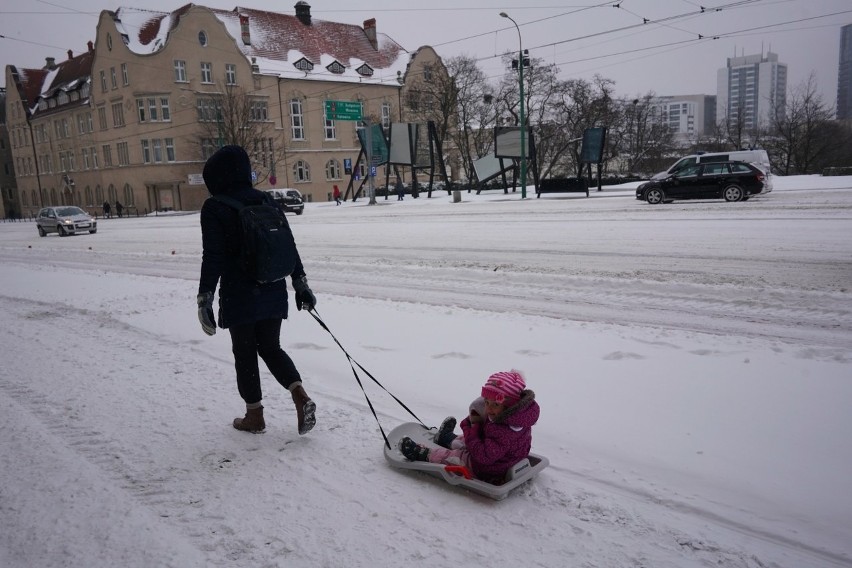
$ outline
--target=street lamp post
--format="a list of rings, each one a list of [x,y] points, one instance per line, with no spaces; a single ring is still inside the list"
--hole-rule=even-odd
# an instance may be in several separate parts
[[[525,113],[524,83],[523,74],[524,62],[521,33],[517,22],[506,13],[502,11],[499,15],[512,21],[518,31],[519,41],[519,59],[518,57],[519,73],[520,109],[519,115],[521,128],[521,156],[520,160],[521,178],[521,195],[522,199],[526,198],[526,136]]]

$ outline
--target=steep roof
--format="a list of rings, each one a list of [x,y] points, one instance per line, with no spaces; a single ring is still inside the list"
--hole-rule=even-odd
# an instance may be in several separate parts
[[[222,23],[248,61],[257,65],[260,72],[287,78],[393,84],[398,72],[404,73],[410,56],[404,48],[385,34],[376,34],[376,46],[372,44],[366,30],[356,25],[308,18],[303,20],[294,15],[237,7],[229,11],[188,4],[170,13],[123,7],[116,11],[117,24],[130,50],[140,54],[154,53],[164,46],[171,32],[192,7],[206,8]],[[248,18],[249,44],[244,43],[240,18]],[[313,69],[297,68],[294,64],[303,59],[313,65]],[[343,67],[342,72],[334,73],[326,68],[336,61]],[[370,68],[365,75],[364,63]]]
[[[40,98],[48,99],[62,91],[69,93],[80,90],[84,85],[91,85],[91,71],[94,58],[94,52],[90,44],[89,50],[77,56],[73,56],[69,50],[69,59],[40,69],[33,69],[10,67],[16,88],[31,116],[63,110],[71,106],[79,106],[88,102],[88,92],[82,93],[77,101],[69,101],[63,104],[58,104],[53,108],[39,110],[38,103]]]

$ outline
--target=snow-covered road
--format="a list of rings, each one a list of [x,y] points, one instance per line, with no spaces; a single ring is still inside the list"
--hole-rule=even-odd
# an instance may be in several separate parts
[[[193,307],[200,259],[198,214],[104,220],[97,235],[39,238],[32,223],[0,224],[0,340],[4,361],[0,382],[4,441],[0,446],[0,566],[36,566],[380,566],[457,564],[503,566],[852,566],[852,450],[848,441],[852,384],[852,178],[777,178],[774,193],[742,203],[692,202],[654,207],[634,200],[629,189],[582,197],[556,194],[520,201],[515,195],[467,195],[456,205],[445,195],[402,202],[309,204],[303,217],[289,217],[323,316],[353,355],[430,424],[465,407],[489,372],[514,366],[524,370],[544,409],[533,446],[552,460],[550,469],[502,503],[492,503],[387,467],[381,456],[381,437],[342,354],[311,319],[297,311],[285,325],[281,344],[294,355],[319,406],[317,430],[302,438],[293,432],[290,403],[268,376],[263,383],[271,427],[263,436],[246,436],[227,426],[239,410],[226,331],[208,339],[199,331]],[[387,428],[408,416],[368,383],[368,391]]]

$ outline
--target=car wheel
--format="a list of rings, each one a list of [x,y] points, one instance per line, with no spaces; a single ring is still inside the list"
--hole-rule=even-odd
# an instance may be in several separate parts
[[[38,229],[38,233],[40,237],[45,237],[47,233],[44,230],[41,226],[38,226],[37,229]]]
[[[97,229],[93,229],[95,230],[90,230],[89,233],[91,234],[95,234],[97,231]]]
[[[730,185],[724,189],[723,193],[724,199],[728,202],[734,202],[739,201],[743,198],[744,194],[743,190],[738,186],[734,185]]]
[[[65,230],[62,226],[63,225],[58,225],[57,227],[58,235],[61,237],[63,237],[67,236],[67,232]]]
[[[647,191],[645,196],[646,200],[649,204],[659,204],[663,202],[665,198],[663,191],[661,189],[653,188]]]
[[[299,210],[297,211],[296,212],[297,215],[302,215],[303,211],[304,210]]]

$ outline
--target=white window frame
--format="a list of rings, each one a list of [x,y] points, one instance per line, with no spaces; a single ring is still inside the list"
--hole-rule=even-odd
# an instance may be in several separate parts
[[[226,82],[227,85],[236,85],[236,64],[225,64],[225,68]]]
[[[174,65],[173,65],[175,76],[175,82],[182,83],[188,82],[186,68],[186,60],[174,60]]]
[[[213,84],[213,66],[211,62],[200,62],[201,74],[201,84]]]
[[[296,183],[310,183],[310,167],[308,163],[303,160],[297,160],[293,165],[293,178]]]
[[[290,110],[291,134],[292,140],[305,140],[305,129],[304,116],[302,102],[300,99],[290,99]]]

